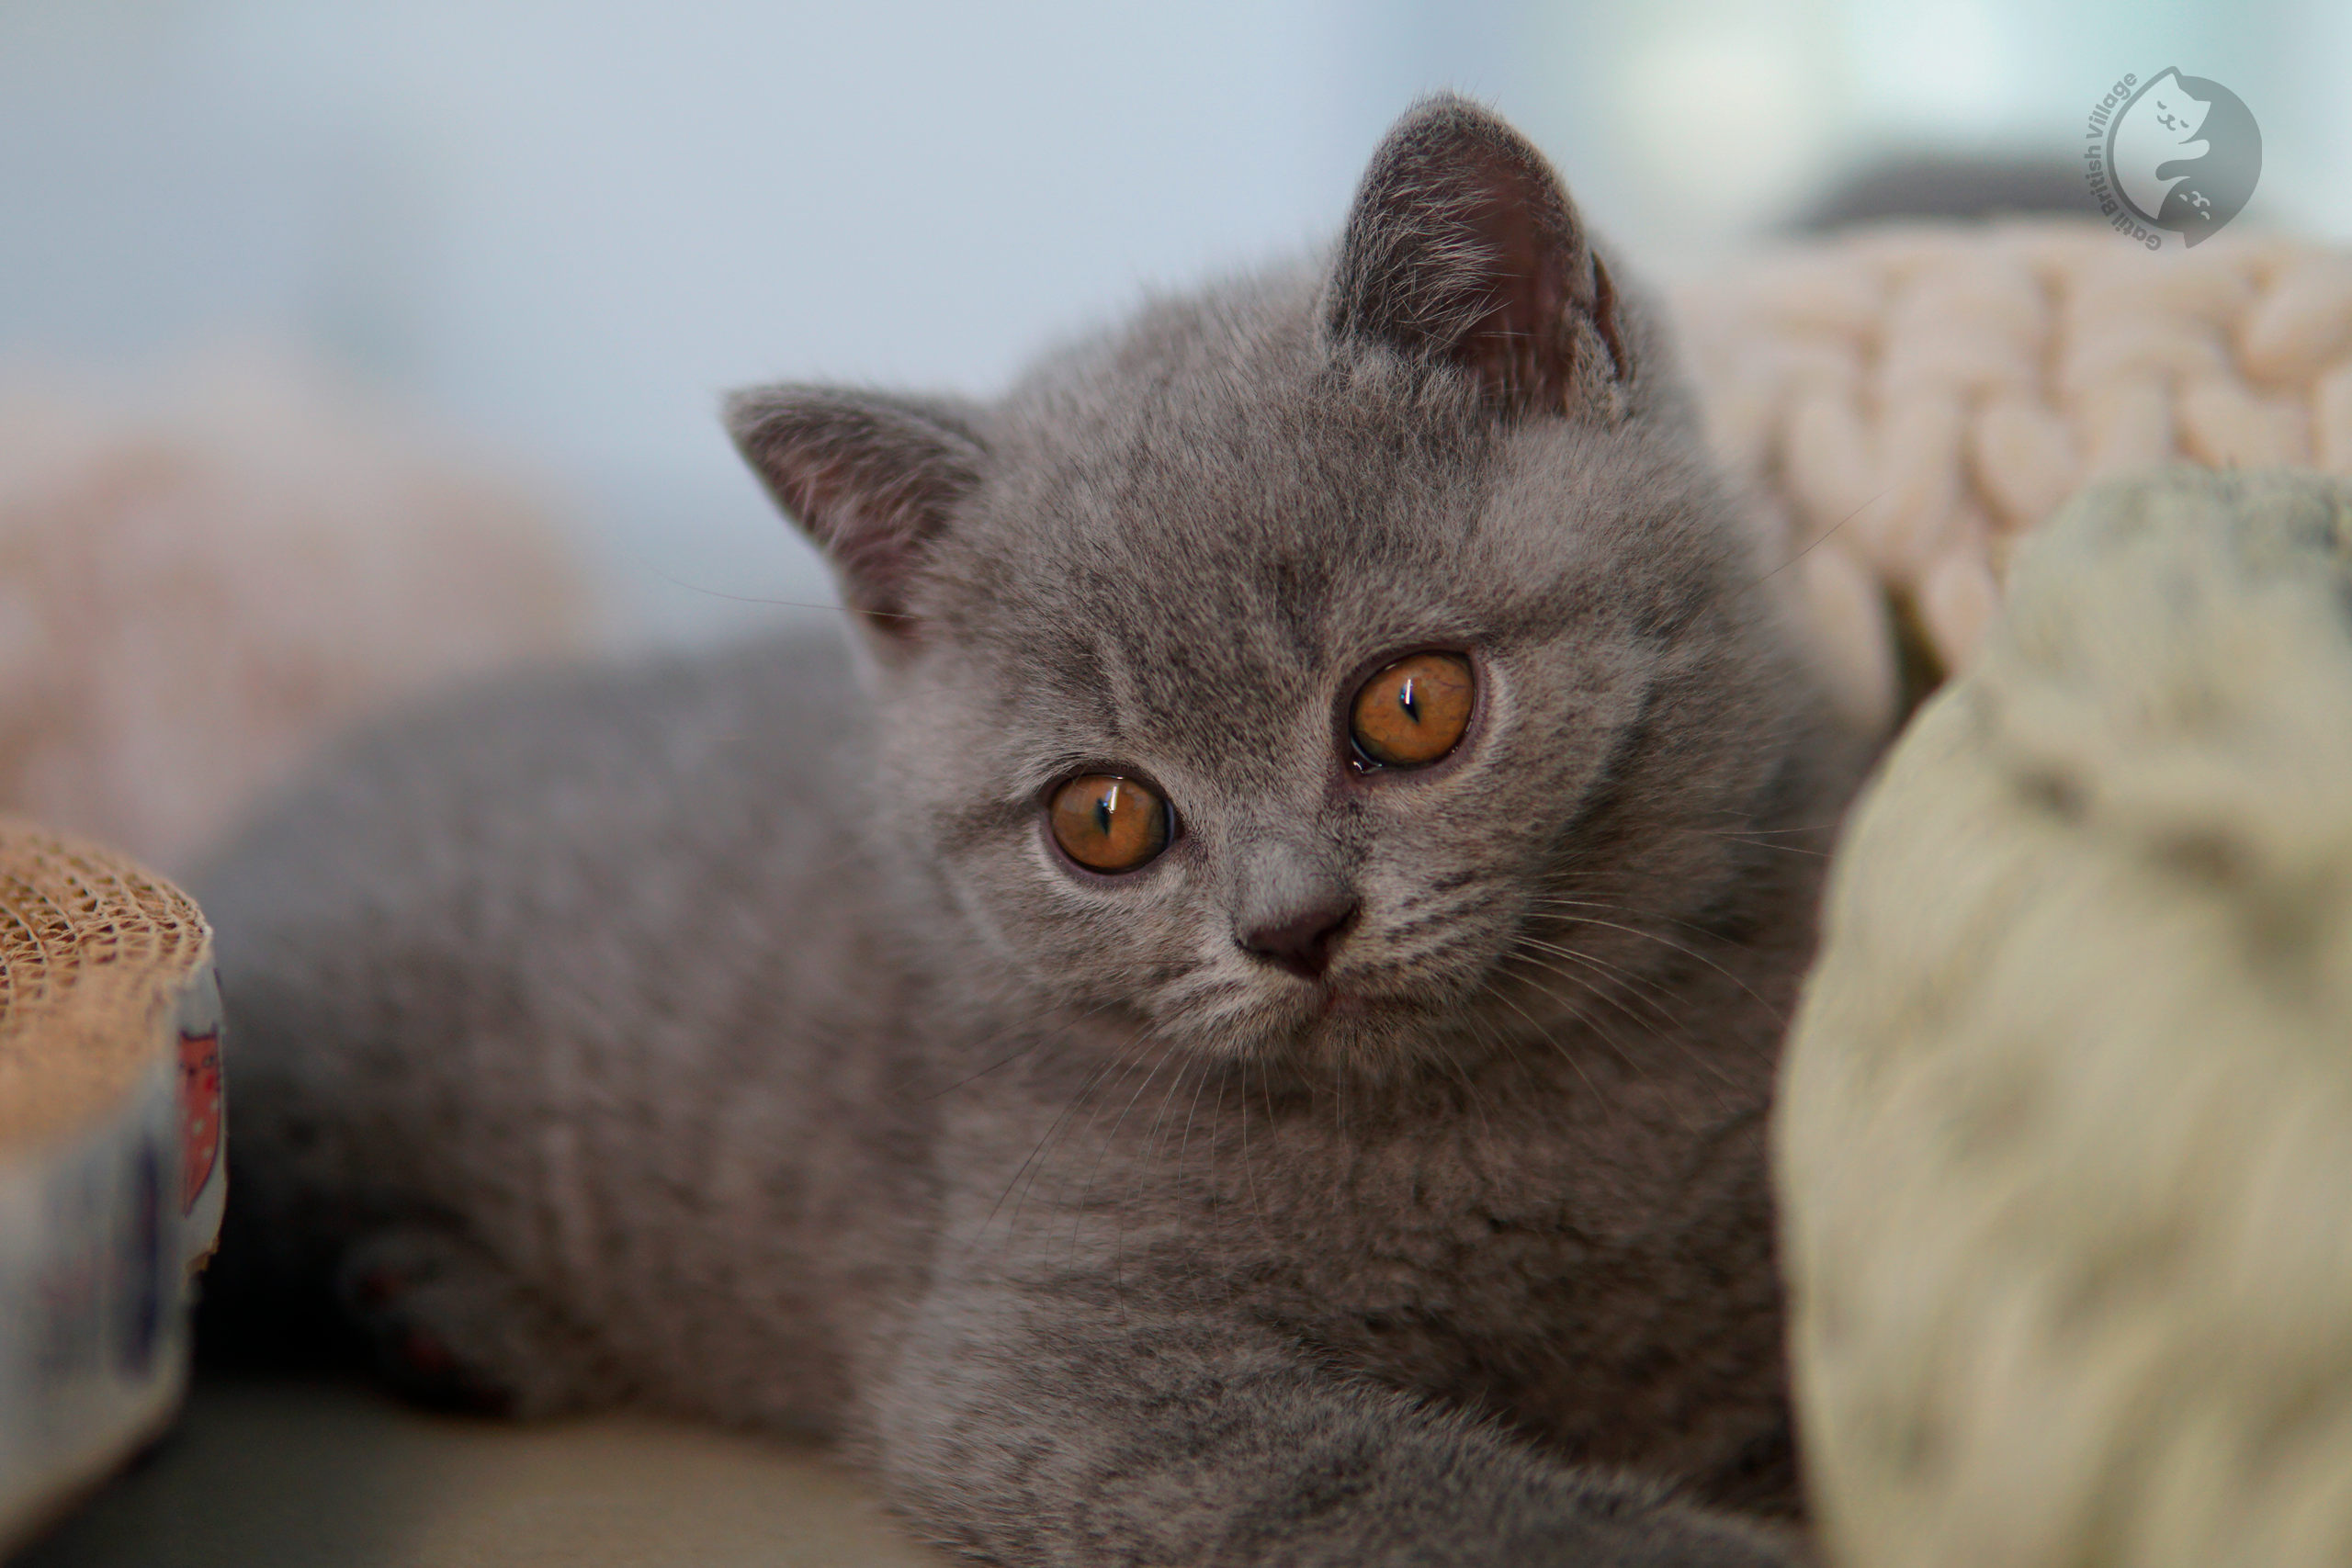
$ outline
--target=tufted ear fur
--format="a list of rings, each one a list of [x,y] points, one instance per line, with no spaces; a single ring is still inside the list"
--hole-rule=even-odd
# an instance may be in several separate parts
[[[1330,339],[1377,342],[1414,357],[1450,362],[1474,372],[1491,402],[1511,414],[1568,413],[1613,419],[1634,372],[1616,290],[1555,172],[1537,150],[1494,115],[1464,98],[1442,95],[1420,103],[1400,118],[1376,152],[1357,192],[1323,300],[1322,327]]]
[[[921,631],[910,610],[910,586],[933,540],[945,528],[956,507],[979,482],[987,454],[969,420],[955,404],[854,390],[787,385],[745,390],[728,399],[724,420],[737,446],[784,512],[823,550],[834,566],[845,600],[886,642],[912,643]]]

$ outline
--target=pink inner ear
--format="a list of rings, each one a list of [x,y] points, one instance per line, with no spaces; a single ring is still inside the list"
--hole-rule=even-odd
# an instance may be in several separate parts
[[[1476,371],[1502,400],[1514,405],[1557,409],[1565,402],[1575,344],[1566,324],[1571,296],[1566,272],[1570,258],[1567,248],[1544,232],[1538,204],[1546,193],[1527,190],[1523,172],[1498,160],[1484,160],[1477,172],[1480,193],[1463,223],[1485,252],[1484,268],[1489,280],[1487,304],[1452,350],[1453,357]]]
[[[919,561],[922,518],[904,490],[864,469],[854,454],[810,460],[788,472],[779,497],[840,569],[852,606],[883,630],[901,635],[911,627],[902,590]]]
[[[1477,158],[1465,172],[1475,194],[1457,220],[1482,253],[1487,285],[1485,306],[1452,348],[1452,357],[1476,372],[1498,399],[1510,406],[1560,412],[1568,409],[1577,375],[1577,355],[1592,351],[1578,324],[1589,322],[1610,361],[1603,373],[1608,379],[1623,380],[1630,370],[1614,286],[1599,256],[1589,251],[1549,170],[1493,154]]]
[[[727,421],[740,448],[783,509],[831,558],[840,576],[845,600],[876,627],[903,641],[916,635],[910,599],[925,559],[962,500],[978,485],[986,452],[963,411],[944,400],[906,399],[853,389],[786,386],[740,392],[730,400]]]
[[[1326,307],[1328,326],[1339,333],[1382,340],[1408,353],[1450,361],[1474,372],[1498,405],[1525,412],[1606,412],[1616,408],[1616,387],[1633,372],[1616,289],[1583,237],[1574,208],[1540,152],[1495,117],[1464,99],[1442,97],[1422,106],[1399,121],[1373,160],[1349,220]]]

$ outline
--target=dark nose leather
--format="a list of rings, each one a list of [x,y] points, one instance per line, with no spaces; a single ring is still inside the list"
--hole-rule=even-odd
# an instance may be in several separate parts
[[[1306,905],[1274,913],[1236,931],[1237,944],[1254,956],[1306,978],[1317,978],[1327,970],[1333,949],[1357,915],[1360,903],[1350,894],[1333,892]]]

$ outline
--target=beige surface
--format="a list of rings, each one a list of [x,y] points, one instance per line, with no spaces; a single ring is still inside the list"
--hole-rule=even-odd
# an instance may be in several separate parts
[[[936,1568],[947,1559],[914,1545],[896,1529],[866,1486],[820,1450],[632,1416],[611,1416],[531,1427],[415,1412],[365,1386],[296,1381],[201,1381],[180,1427],[164,1446],[9,1568]]]

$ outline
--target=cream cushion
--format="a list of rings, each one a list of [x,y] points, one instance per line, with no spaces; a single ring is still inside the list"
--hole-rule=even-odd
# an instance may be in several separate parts
[[[2317,1568],[2352,1563],[2352,486],[2306,474],[2175,471],[2087,491],[2019,555],[2005,614],[1972,669],[1922,708],[1856,810],[1833,874],[1825,946],[1789,1043],[1776,1133],[1801,1427],[1815,1506],[1833,1562],[1853,1568],[2213,1565]]]

